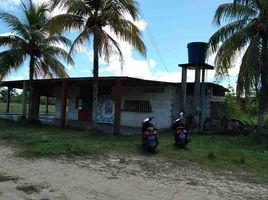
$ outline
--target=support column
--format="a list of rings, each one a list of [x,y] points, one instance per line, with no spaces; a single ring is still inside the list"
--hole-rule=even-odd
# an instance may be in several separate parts
[[[34,88],[33,93],[33,99],[32,106],[33,118],[34,120],[38,120],[39,119],[39,115],[40,101],[40,96],[36,91]]]
[[[118,135],[120,133],[121,119],[121,101],[123,90],[122,83],[120,79],[121,78],[117,78],[116,80],[116,84],[115,99],[115,112],[114,125],[114,129],[113,131],[114,135]]]
[[[203,66],[202,71],[202,76],[201,91],[201,102],[200,106],[201,110],[200,127],[200,131],[203,131],[204,130],[205,114],[205,69]]]
[[[49,97],[46,97],[46,101],[45,114],[48,115],[49,109]]]
[[[61,108],[60,123],[60,127],[65,127],[66,123],[66,110],[67,98],[67,94],[68,84],[65,78],[62,82],[61,95]]]
[[[26,119],[27,105],[27,97],[28,85],[26,81],[23,81],[23,87],[22,102],[22,119],[24,120]]]
[[[10,97],[11,89],[13,88],[8,87],[7,93],[7,97],[6,108],[6,113],[10,113]]]
[[[187,89],[187,67],[182,67],[182,73],[181,88],[181,96],[180,111],[182,111],[186,113],[187,113],[186,106]]]
[[[195,73],[195,77],[194,94],[194,101],[195,113],[195,117],[194,119],[195,123],[195,127],[198,132],[200,131],[200,73],[201,71],[199,67],[197,66],[196,65]]]

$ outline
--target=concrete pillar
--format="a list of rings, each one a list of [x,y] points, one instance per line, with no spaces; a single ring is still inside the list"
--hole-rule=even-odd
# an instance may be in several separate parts
[[[201,71],[199,67],[196,67],[195,72],[195,76],[194,93],[194,99],[195,115],[194,119],[195,123],[196,131],[200,131],[200,73]]]
[[[7,96],[6,109],[6,113],[10,113],[10,97],[11,89],[9,86],[7,92]]]
[[[32,93],[33,97],[32,107],[33,111],[33,118],[34,120],[38,120],[39,119],[39,115],[40,101],[40,95],[36,92],[38,91],[33,90],[33,95]]]
[[[187,113],[186,106],[187,90],[187,69],[186,67],[182,67],[182,72],[181,87],[181,93],[180,97],[181,95],[180,111],[185,111],[183,112]]]
[[[121,101],[123,90],[122,82],[121,82],[120,78],[118,78],[116,79],[116,83],[115,100],[115,110],[114,125],[114,129],[113,131],[114,135],[118,135],[120,133],[121,119]]]
[[[26,119],[27,105],[27,97],[28,85],[26,81],[23,81],[23,86],[22,101],[22,119]]]
[[[68,84],[66,80],[65,79],[62,81],[61,96],[61,108],[60,123],[60,127],[65,127],[66,123],[66,110],[67,100]]]
[[[201,110],[200,121],[200,131],[203,131],[205,119],[205,111],[206,113],[205,108],[205,69],[203,66],[202,71],[202,77],[201,92],[201,100],[200,104],[201,102],[200,106]]]

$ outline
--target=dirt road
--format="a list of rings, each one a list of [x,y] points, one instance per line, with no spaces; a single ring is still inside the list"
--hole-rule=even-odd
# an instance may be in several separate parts
[[[212,171],[189,163],[175,163],[167,160],[156,155],[150,156],[139,155],[129,156],[113,153],[105,156],[82,158],[67,158],[63,157],[55,159],[48,158],[36,159],[26,159],[15,157],[13,148],[4,145],[0,145],[0,199],[5,200],[104,200],[193,200],[219,200],[259,199],[268,200],[268,186],[258,184],[248,183],[239,178],[235,177],[229,172]],[[1,175],[14,178],[12,180],[1,180]],[[28,187],[29,190],[21,189]]]

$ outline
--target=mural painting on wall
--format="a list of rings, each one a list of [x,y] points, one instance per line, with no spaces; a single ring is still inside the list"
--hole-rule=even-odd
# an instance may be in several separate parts
[[[114,122],[115,104],[111,96],[100,96],[99,99],[98,113],[97,118],[97,122],[102,123],[114,123]]]

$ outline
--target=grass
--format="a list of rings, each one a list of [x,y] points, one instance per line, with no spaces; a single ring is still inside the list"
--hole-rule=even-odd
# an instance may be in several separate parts
[[[22,104],[20,103],[11,103],[10,106],[10,113],[21,113],[22,111]],[[0,113],[5,113],[6,111],[6,103],[4,103],[0,102]],[[55,106],[51,105],[49,105],[49,113],[54,113],[55,111]],[[40,105],[40,113],[45,113],[46,106],[44,105]]]
[[[3,182],[12,181],[16,182],[19,178],[17,177],[9,176],[5,174],[0,173],[0,183]]]
[[[31,125],[23,123],[16,123],[8,121],[0,120],[0,140],[10,141],[14,141],[22,147],[19,153],[20,156],[32,157],[35,156],[52,156],[65,155],[69,156],[76,155],[88,155],[101,154],[113,151],[128,153],[134,153],[138,154],[143,153],[141,146],[140,135],[134,136],[106,136],[95,130],[85,131],[87,130],[62,129],[38,125]],[[268,183],[268,154],[265,153],[266,150],[262,140],[258,141],[252,136],[237,136],[215,135],[204,135],[196,134],[192,135],[192,141],[188,146],[188,150],[180,150],[174,146],[173,138],[171,133],[160,133],[159,138],[160,144],[157,150],[158,155],[177,161],[184,160],[195,162],[208,167],[231,170],[236,173],[247,174],[254,180]]]

